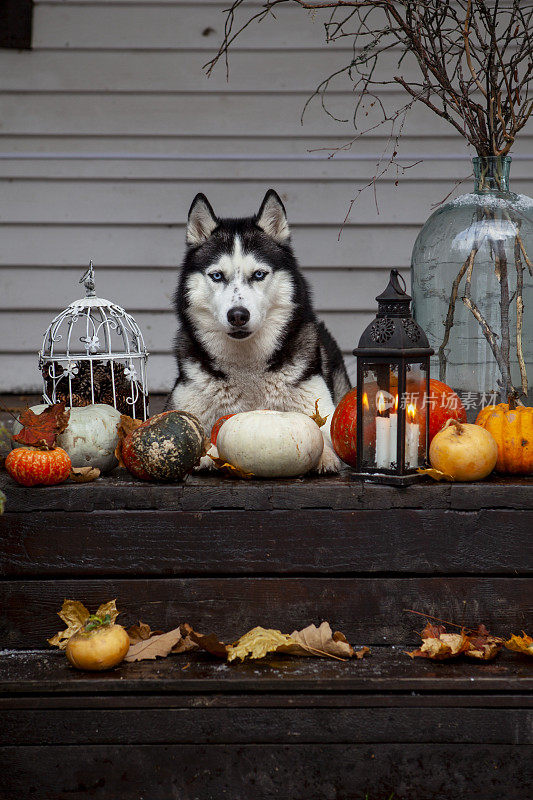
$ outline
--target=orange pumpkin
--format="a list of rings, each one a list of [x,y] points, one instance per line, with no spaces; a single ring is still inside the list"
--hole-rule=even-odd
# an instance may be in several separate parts
[[[528,475],[533,473],[533,407],[515,406],[514,401],[508,402],[483,408],[477,416],[476,423],[490,432],[496,441],[498,449],[498,456],[495,470],[505,474]]]
[[[71,471],[71,459],[63,449],[58,447],[50,450],[43,450],[27,447],[21,447],[13,450],[9,453],[5,461],[5,469],[13,479],[24,486],[45,485],[54,485],[66,481]]]

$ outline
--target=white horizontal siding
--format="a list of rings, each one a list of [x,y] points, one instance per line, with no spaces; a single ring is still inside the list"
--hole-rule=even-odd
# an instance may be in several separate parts
[[[12,50],[0,51],[0,72],[4,89],[9,91],[26,92],[44,91],[51,92],[73,92],[184,93],[215,92],[237,94],[263,91],[293,93],[312,92],[325,74],[333,73],[351,62],[353,52],[331,49],[302,51],[282,51],[274,54],[268,66],[268,82],[265,87],[265,74],[257,70],[258,55],[256,51],[236,52],[231,57],[230,82],[226,80],[225,69],[216,69],[209,79],[202,71],[207,57],[204,51],[180,51],[176,52],[136,51],[109,52],[89,51],[31,51],[23,54],[24,62],[20,70],[20,53]],[[396,69],[398,56],[389,52],[381,68],[383,77]],[[350,92],[351,84],[347,76],[340,76],[330,85],[330,90]],[[382,89],[386,93],[398,94],[394,85]],[[263,54],[262,58],[268,61],[268,54]],[[406,73],[405,61],[401,75]]]
[[[5,224],[0,226],[0,244],[3,264],[13,266],[26,267],[70,266],[79,268],[91,255],[99,269],[111,266],[127,266],[131,268],[174,268],[180,263],[184,248],[185,230],[184,225],[153,224],[103,224],[97,225],[81,224]],[[393,264],[408,267],[410,250],[418,228],[405,226],[377,228],[369,226],[348,225],[343,230],[339,242],[339,222],[328,226],[292,225],[293,242],[301,264],[308,268],[327,270],[334,267],[385,268]]]
[[[133,276],[128,265],[120,267],[99,267],[98,278],[105,287],[107,298],[120,297],[123,305],[133,312],[152,311],[171,313],[171,300],[176,287],[177,267],[166,268],[154,267],[135,269]],[[349,268],[308,269],[304,267],[303,271],[311,286],[318,311],[351,311],[360,303],[363,310],[367,309],[367,297],[373,298],[382,291],[387,275],[386,271],[373,269]],[[71,301],[73,288],[79,278],[79,267],[26,267],[25,279],[32,290],[34,301],[33,310],[54,312],[60,304],[66,305]],[[2,290],[0,297],[0,311],[23,311],[31,308],[28,298],[21,294],[19,268],[0,267],[0,283]],[[3,341],[0,336],[0,350]]]
[[[200,49],[210,55],[223,33],[224,27],[223,11],[229,3],[205,3],[193,2],[176,4],[123,2],[70,4],[61,2],[56,4],[37,3],[34,13],[35,29],[34,46],[39,48],[98,49],[182,50]],[[322,46],[324,41],[323,15],[310,15],[289,6],[277,10],[276,15],[250,27],[245,38],[235,43],[236,49],[249,48],[267,48],[273,50],[291,50]],[[259,4],[246,3],[246,9],[259,10]]]
[[[348,61],[351,51],[344,44],[324,45],[323,14],[310,15],[289,6],[277,9],[277,17],[251,26],[235,44],[228,83],[222,64],[208,80],[202,69],[221,39],[226,3],[203,0],[188,3],[168,0],[36,0],[34,15],[34,49],[29,52],[0,51],[0,391],[34,391],[40,386],[35,356],[51,316],[80,294],[79,277],[90,257],[96,262],[98,292],[132,310],[142,326],[151,355],[149,373],[151,390],[167,390],[175,377],[171,346],[176,324],[170,303],[183,250],[185,214],[196,191],[204,191],[222,216],[255,212],[267,187],[275,186],[287,204],[297,256],[313,290],[316,308],[348,355],[371,316],[375,296],[383,287],[389,267],[399,266],[406,276],[412,245],[433,204],[445,198],[456,180],[469,176],[468,150],[453,130],[422,107],[414,108],[406,124],[401,149],[406,165],[423,157],[423,163],[379,181],[377,210],[371,191],[362,196],[338,238],[350,200],[374,174],[376,161],[386,145],[387,131],[377,129],[331,160],[326,156],[355,135],[350,117],[355,99],[345,78],[336,81],[327,108],[348,122],[340,123],[327,116],[315,100],[301,122],[300,116],[308,95],[323,77]],[[524,132],[513,154],[524,161],[514,169],[514,189],[531,194],[532,126]],[[389,109],[406,98],[391,86],[381,94]],[[261,2],[246,2],[244,12],[260,10]],[[366,127],[374,125],[377,110],[369,108]],[[395,53],[389,54],[386,69],[395,70]],[[353,378],[353,357],[347,359]]]
[[[185,218],[192,198],[199,188],[212,200],[213,207],[220,210],[221,215],[240,215],[257,210],[264,193],[265,181],[249,180],[235,180],[232,184],[233,198],[229,201],[227,180],[125,180],[59,179],[55,180],[26,179],[0,181],[0,223],[42,223],[142,224],[173,224]],[[422,225],[433,202],[441,200],[450,188],[450,180],[411,181],[408,204],[403,186],[396,186],[393,179],[382,181],[378,215],[371,193],[358,204],[351,219],[357,225]],[[339,225],[346,214],[347,202],[353,195],[353,180],[322,181],[321,180],[276,180],[276,188],[289,210],[291,220],[296,224]],[[528,180],[516,179],[513,184],[518,191],[525,192],[529,184]]]

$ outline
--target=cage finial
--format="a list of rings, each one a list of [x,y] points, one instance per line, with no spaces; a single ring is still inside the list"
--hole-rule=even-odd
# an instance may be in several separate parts
[[[89,268],[84,274],[80,280],[79,283],[84,285],[86,290],[86,297],[95,297],[95,286],[94,269],[92,260],[90,260]]]

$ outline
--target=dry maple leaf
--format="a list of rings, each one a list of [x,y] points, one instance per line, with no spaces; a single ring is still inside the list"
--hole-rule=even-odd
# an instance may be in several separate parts
[[[269,653],[279,652],[282,647],[298,644],[292,637],[287,634],[283,634],[279,631],[274,629],[267,629],[257,626],[242,636],[232,645],[227,648],[227,660],[230,662],[238,658],[242,661],[248,657],[252,659],[261,659]]]
[[[345,636],[340,632],[333,633],[328,622],[324,621],[318,628],[313,624],[308,626],[300,631],[293,631],[290,635],[296,644],[289,645],[282,651],[294,655],[306,656],[319,655],[325,655],[334,656],[342,658],[351,658],[354,654],[354,650],[347,641]]]
[[[225,461],[222,458],[214,456],[208,453],[209,458],[211,458],[218,470],[229,477],[238,477],[244,479],[249,479],[253,478],[253,473],[248,472]]]
[[[196,648],[197,644],[183,634],[181,626],[167,633],[160,631],[152,631],[148,624],[139,621],[137,625],[131,626],[127,631],[130,641],[130,647],[127,660],[132,661],[152,659],[158,656],[164,657],[170,654],[180,653]],[[136,647],[138,645],[150,642],[150,648]],[[179,629],[180,636],[176,636]]]
[[[476,632],[468,635],[468,648],[464,654],[468,657],[483,660],[491,660],[496,656],[503,646],[503,640],[502,638],[491,635],[484,625],[480,624]]]
[[[139,641],[135,644],[131,645],[124,661],[131,662],[152,659],[168,656],[183,638],[179,627],[166,633],[152,635],[148,639]]]
[[[100,469],[95,467],[83,467],[79,468],[71,468],[70,478],[73,482],[80,483],[91,482],[97,479],[100,475]]]
[[[504,642],[506,648],[510,650],[531,656],[533,656],[533,638],[528,635],[522,630],[522,636],[512,634],[510,639]]]
[[[95,616],[100,617],[98,618],[103,619],[107,616],[109,616],[111,625],[115,622],[119,614],[119,612],[116,607],[116,600],[114,599],[104,604],[100,605],[96,612]]]
[[[70,412],[65,410],[65,402],[54,404],[43,410],[40,414],[36,414],[29,408],[20,414],[19,421],[22,426],[22,430],[13,436],[13,440],[19,444],[45,449],[54,449],[56,436],[65,430],[69,421]]]
[[[310,415],[311,419],[313,419],[319,428],[325,425],[329,415],[323,417],[320,415],[318,407],[319,399],[315,400],[315,409],[314,414]]]
[[[423,631],[421,635],[423,643],[419,649],[406,653],[412,658],[416,657],[427,658],[434,660],[445,660],[459,655],[469,648],[468,638],[463,632],[450,634],[445,632],[445,627],[441,625],[435,625],[428,623]]]
[[[50,645],[57,646],[61,649],[65,649],[67,645],[68,640],[87,623],[91,615],[87,608],[79,601],[65,599],[62,607],[58,614],[63,621],[68,626],[65,630],[58,633],[50,639],[47,640]],[[109,618],[109,622],[114,623],[119,613],[116,607],[116,600],[112,600],[100,606],[97,610],[95,616],[103,621],[107,615]]]
[[[86,607],[79,601],[65,599],[62,607],[58,614],[59,616],[67,626],[65,630],[59,632],[49,640],[48,638],[48,643],[53,646],[57,646],[61,649],[65,649],[68,641],[75,633],[83,627],[89,618],[90,613]]]
[[[189,624],[185,623],[181,627],[182,633],[184,640],[188,640],[207,652],[220,658],[226,659],[228,646],[219,640],[215,634],[210,634],[206,635],[200,634],[193,630]]]
[[[135,644],[141,641],[148,640],[150,636],[163,633],[163,631],[152,631],[149,625],[139,620],[138,624],[134,624],[126,630],[130,640],[130,644]]]
[[[417,472],[422,475],[426,475],[434,480],[438,481],[443,480],[451,482],[454,482],[455,479],[450,475],[439,470],[434,468],[418,468]]]

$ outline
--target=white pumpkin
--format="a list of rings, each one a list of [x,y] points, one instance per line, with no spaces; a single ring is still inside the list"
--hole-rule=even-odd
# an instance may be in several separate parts
[[[56,443],[67,452],[71,459],[72,467],[97,467],[102,473],[107,472],[114,468],[118,463],[114,454],[118,441],[117,425],[121,415],[114,407],[104,404],[94,404],[83,407],[75,407],[70,409],[69,423],[65,431],[57,436]],[[42,404],[30,408],[37,415],[46,409],[46,405]],[[13,433],[18,433],[21,429],[21,425],[17,421],[13,427]]]
[[[282,412],[266,410],[258,410],[236,414],[224,422],[218,433],[217,442],[218,455],[225,461],[258,477],[291,477],[304,474],[317,466],[324,447],[324,439],[319,427],[309,416],[298,412]]]

